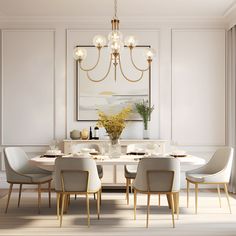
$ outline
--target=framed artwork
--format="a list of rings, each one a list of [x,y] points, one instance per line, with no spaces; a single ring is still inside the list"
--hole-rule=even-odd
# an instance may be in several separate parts
[[[113,114],[118,112],[123,108],[128,106],[135,107],[135,103],[139,102],[143,100],[148,100],[150,105],[151,77],[151,68],[143,73],[142,79],[137,82],[130,82],[124,78],[120,70],[119,66],[117,66],[117,75],[115,80],[115,73],[113,64],[112,64],[108,75],[102,82],[94,82],[88,79],[88,74],[84,71],[80,69],[78,61],[76,64],[76,115],[77,121],[96,121],[98,118],[98,110],[102,111],[108,114]],[[94,80],[99,80],[105,76],[109,69],[110,55],[109,48],[105,47],[101,51],[100,59],[98,64],[94,70],[89,71],[89,76]],[[121,52],[121,58],[120,62],[122,67],[123,73],[131,80],[136,80],[141,77],[141,72],[135,68],[131,61],[129,49],[125,47]],[[148,64],[144,55],[146,49],[151,46],[138,46],[133,49],[133,58],[134,62],[139,68],[144,69],[148,67]],[[87,52],[87,56],[85,60],[82,61],[82,66],[87,69],[91,68],[97,63],[98,55],[98,50],[93,46],[79,46],[85,48]],[[133,109],[130,119],[136,121],[141,119],[138,113]]]

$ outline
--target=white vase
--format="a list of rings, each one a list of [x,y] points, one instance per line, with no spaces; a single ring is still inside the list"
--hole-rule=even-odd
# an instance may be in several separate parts
[[[147,122],[147,126],[146,127],[143,122],[143,126],[143,139],[149,139],[150,137],[150,131],[149,126],[149,122]]]
[[[115,139],[117,140],[110,140],[109,147],[109,157],[112,158],[120,158],[121,154],[121,146],[119,140],[120,139]]]

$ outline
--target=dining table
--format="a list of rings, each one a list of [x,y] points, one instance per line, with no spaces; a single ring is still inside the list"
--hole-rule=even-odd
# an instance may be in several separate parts
[[[96,161],[97,166],[98,165],[103,165],[101,166],[110,165],[114,166],[119,165],[138,165],[139,161],[143,158],[150,157],[147,155],[121,155],[117,158],[112,158],[105,154],[106,155],[91,155],[87,157],[92,158]],[[181,157],[174,157],[168,154],[157,155],[153,158],[163,157],[170,158],[176,158],[180,161],[181,171],[186,170],[184,169],[190,166],[194,167],[199,166],[205,164],[205,159],[204,159],[200,157],[189,155]],[[45,155],[41,155],[32,158],[29,160],[30,164],[38,167],[45,170],[51,171],[53,172],[55,168],[55,162],[56,156],[48,157],[43,156]],[[78,155],[64,155],[66,156],[62,156],[62,158],[71,157],[73,156],[79,158],[81,157]]]

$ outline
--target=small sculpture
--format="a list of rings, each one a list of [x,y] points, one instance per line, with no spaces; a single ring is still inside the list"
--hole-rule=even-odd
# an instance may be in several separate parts
[[[72,140],[76,140],[80,139],[80,131],[78,130],[72,130],[70,133],[70,137]]]

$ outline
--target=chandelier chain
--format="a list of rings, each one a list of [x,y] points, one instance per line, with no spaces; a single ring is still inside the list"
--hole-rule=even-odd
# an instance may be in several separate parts
[[[114,0],[114,6],[115,18],[117,18],[117,0]]]

